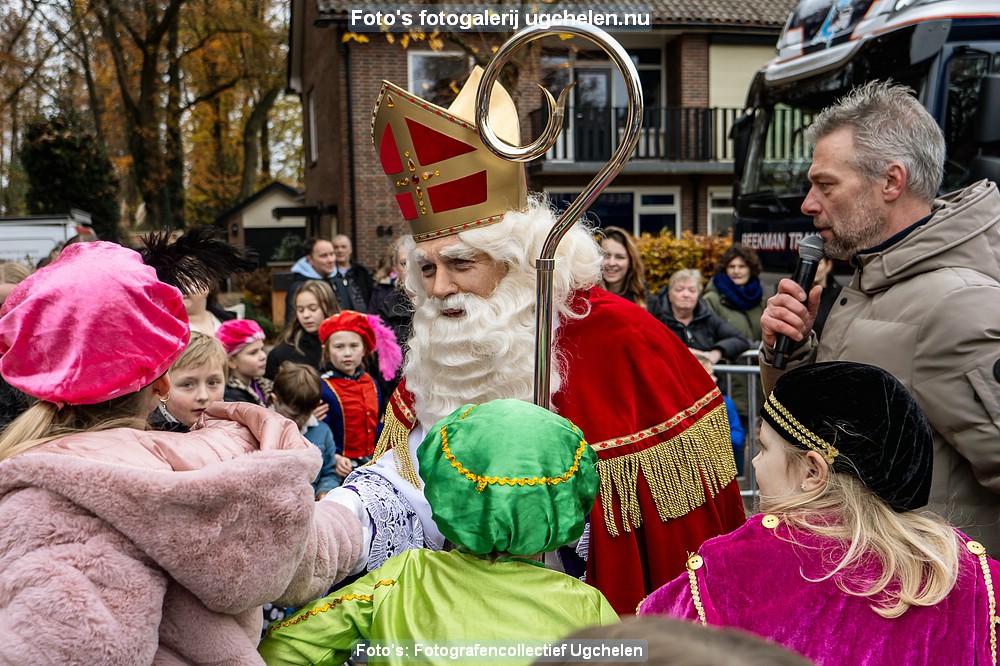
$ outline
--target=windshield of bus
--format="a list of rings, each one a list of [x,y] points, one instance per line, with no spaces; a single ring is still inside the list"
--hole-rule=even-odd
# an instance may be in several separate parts
[[[942,125],[947,147],[947,153],[942,191],[948,192],[968,184],[974,177],[969,168],[972,159],[981,148],[976,136],[977,123],[981,122],[978,111],[981,82],[985,75],[1000,72],[1000,43],[957,46],[947,52],[946,79],[946,111]],[[995,119],[988,119],[994,123],[999,121]]]
[[[901,67],[891,75],[877,65],[882,58],[862,57],[840,70],[825,77],[809,80],[770,94],[766,104],[756,109],[746,163],[739,189],[741,201],[774,204],[796,210],[798,206],[794,199],[804,197],[810,187],[807,176],[812,156],[806,130],[821,110],[848,92],[855,83],[880,78],[890,78],[913,89],[942,126],[947,146],[947,154],[942,192],[948,192],[968,184],[970,180],[969,163],[981,147],[976,141],[975,129],[980,120],[977,113],[982,78],[987,74],[1000,72],[1000,43],[996,42],[947,43],[939,57],[918,66]]]
[[[930,56],[917,63],[910,63],[910,42],[912,30],[899,30],[874,40],[841,67],[817,76],[791,82],[765,90],[755,111],[754,124],[740,187],[740,198],[768,204],[783,201],[797,210],[798,205],[788,199],[804,197],[808,190],[808,172],[812,155],[805,131],[823,108],[831,105],[857,85],[867,81],[892,79],[913,89],[922,100],[927,93],[928,73],[936,59]]]
[[[820,109],[813,106],[804,107],[778,102],[772,107],[757,110],[744,175],[740,190],[744,196],[762,195],[779,198],[789,195],[804,195],[808,188],[807,174],[811,161],[812,150],[806,139],[805,132]]]

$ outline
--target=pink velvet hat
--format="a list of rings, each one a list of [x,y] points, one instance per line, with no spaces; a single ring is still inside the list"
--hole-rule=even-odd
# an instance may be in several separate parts
[[[223,322],[216,332],[216,337],[222,344],[229,356],[235,355],[252,342],[265,339],[265,333],[256,321],[249,319],[234,319]]]
[[[101,241],[68,245],[55,262],[29,276],[14,289],[0,311],[0,373],[9,383],[33,397],[59,404],[94,404],[136,392],[163,375],[188,344],[189,326],[180,290],[158,280],[156,270],[144,263],[139,253],[113,243]]]

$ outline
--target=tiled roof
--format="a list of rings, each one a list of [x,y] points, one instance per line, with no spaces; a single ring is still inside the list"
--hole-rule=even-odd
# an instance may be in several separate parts
[[[560,6],[577,9],[591,6],[609,11],[624,12],[634,11],[638,7],[648,7],[652,14],[652,22],[657,25],[688,24],[766,27],[780,29],[798,0],[611,0],[604,2],[569,1],[552,4],[553,9],[558,10]],[[341,0],[316,0],[321,17],[329,19],[345,15],[347,11],[354,3],[346,3]],[[500,1],[486,2],[474,0],[460,0],[453,4],[476,5],[501,5]]]
[[[656,23],[678,22],[682,23],[701,22],[717,24],[728,24],[782,27],[790,13],[796,4],[796,0],[652,0],[647,3],[651,10]],[[626,5],[631,5],[636,3],[620,3]]]

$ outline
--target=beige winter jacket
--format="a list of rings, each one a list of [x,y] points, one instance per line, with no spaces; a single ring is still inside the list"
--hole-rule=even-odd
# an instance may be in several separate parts
[[[984,180],[936,201],[932,219],[886,250],[856,256],[857,271],[830,313],[818,349],[810,342],[792,355],[788,368],[816,360],[850,360],[878,365],[893,373],[913,394],[934,428],[934,471],[929,508],[947,518],[994,554],[1000,552],[1000,196],[994,183]],[[781,373],[770,365],[771,349],[761,353],[761,370],[768,392]]]

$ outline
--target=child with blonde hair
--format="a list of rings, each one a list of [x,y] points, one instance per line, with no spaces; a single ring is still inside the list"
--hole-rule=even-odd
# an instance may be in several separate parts
[[[997,663],[997,611],[995,582],[1000,581],[1000,563],[987,557],[984,548],[929,511],[918,511],[929,502],[932,466],[932,430],[919,405],[900,382],[880,367],[839,360],[802,366],[783,374],[760,410],[760,450],[753,460],[763,512],[732,533],[708,540],[687,563],[688,572],[657,590],[640,604],[639,614],[668,614],[706,624],[740,628],[771,639],[822,664],[945,664],[992,665]]]
[[[224,397],[228,356],[219,341],[208,335],[192,331],[188,345],[168,371],[171,382],[171,391],[160,400],[160,404],[149,418],[152,429],[180,432],[187,432],[213,402],[222,401]]]
[[[172,389],[169,370],[188,345],[190,330],[179,284],[194,288],[256,265],[228,244],[213,242],[210,229],[186,233],[190,240],[148,242],[142,254],[110,242],[75,243],[15,288],[0,310],[0,375],[36,401],[0,435],[0,664],[261,664],[256,648],[263,600],[276,599],[291,605],[315,598],[348,573],[360,550],[362,527],[351,513],[329,502],[316,504],[311,485],[321,458],[285,418],[250,403],[212,403],[188,433],[148,431],[147,416]],[[90,292],[81,299],[81,284]]]

